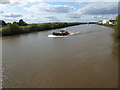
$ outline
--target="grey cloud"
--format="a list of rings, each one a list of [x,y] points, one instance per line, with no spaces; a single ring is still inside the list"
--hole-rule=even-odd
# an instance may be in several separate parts
[[[26,8],[26,10],[39,13],[40,12],[45,12],[58,13],[68,13],[76,8],[72,7],[74,6],[64,5],[52,5],[44,3],[40,3],[42,4],[34,5],[30,6],[32,7]]]
[[[118,3],[112,2],[113,3],[108,2],[106,3],[93,3],[86,6],[78,10],[72,14],[69,14],[65,16],[71,20],[85,20],[83,19],[88,20],[92,20],[105,19],[109,18],[110,19],[114,18],[118,13]],[[119,11],[120,13],[120,9],[119,7]]]
[[[67,17],[70,18],[78,18],[76,19],[81,18],[81,15],[79,14],[68,14]]]
[[[112,14],[118,14],[118,3],[113,2],[111,3],[112,2],[109,2],[105,3],[94,3],[85,7],[83,7],[83,8],[78,10],[77,13],[82,14],[95,15],[99,15]]]
[[[92,18],[97,20],[98,18],[98,20],[101,19],[99,20],[104,19],[111,19],[113,17],[99,17],[95,16]]]
[[[11,14],[7,15],[2,15],[5,17],[12,17],[13,18],[22,17],[22,15],[20,14]]]
[[[19,6],[23,6],[27,4],[28,3],[27,0],[0,0],[0,4],[6,5],[4,4],[11,5],[12,7]]]
[[[60,21],[57,17],[51,16],[47,17],[46,18],[50,21]]]
[[[52,7],[49,9],[45,9],[45,11],[50,12],[63,13],[67,13],[71,10],[73,9],[73,8],[66,6],[60,6],[56,7]]]
[[[10,2],[10,0],[0,0],[0,4],[9,4]]]
[[[4,13],[4,12],[0,10],[0,14]]]

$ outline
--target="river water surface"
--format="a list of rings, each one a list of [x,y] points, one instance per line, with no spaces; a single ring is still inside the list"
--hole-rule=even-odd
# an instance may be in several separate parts
[[[117,88],[118,86],[118,61],[116,57],[112,54],[114,43],[112,34],[113,30],[110,28],[102,26],[91,24],[93,25],[80,25],[69,27],[65,29],[71,32],[76,32],[80,31],[81,33],[78,35],[74,35],[62,38],[51,38],[47,36],[53,31],[44,31],[27,34],[12,36],[3,37],[2,40],[2,59],[3,79],[3,83],[2,83],[4,88]]]

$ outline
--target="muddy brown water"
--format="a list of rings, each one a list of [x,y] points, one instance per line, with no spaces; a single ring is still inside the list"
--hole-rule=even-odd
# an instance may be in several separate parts
[[[110,28],[102,26],[91,24],[93,25],[80,25],[69,27],[65,29],[71,32],[76,32],[80,31],[81,33],[78,35],[74,35],[62,38],[50,38],[46,37],[53,31],[44,31],[27,34],[12,36],[3,37],[2,40],[2,62],[3,76],[2,86],[5,88],[117,88],[118,86],[118,61],[116,57],[112,54],[114,44],[113,35],[112,37],[113,30]]]

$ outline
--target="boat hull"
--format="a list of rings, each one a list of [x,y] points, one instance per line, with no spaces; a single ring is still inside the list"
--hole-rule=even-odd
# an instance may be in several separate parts
[[[66,37],[67,37],[67,35],[63,36],[57,35],[48,35],[48,37],[53,37],[58,38],[61,37],[59,38]]]

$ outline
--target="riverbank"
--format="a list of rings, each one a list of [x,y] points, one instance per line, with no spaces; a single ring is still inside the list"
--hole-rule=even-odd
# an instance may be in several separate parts
[[[97,25],[100,25],[112,28],[114,29],[116,25],[105,24],[101,24],[97,23]]]
[[[114,44],[113,54],[120,56],[120,53],[118,52],[120,49],[120,32],[119,34],[117,25],[104,24],[101,24],[97,23],[97,25],[100,25],[112,28],[114,30],[113,37],[114,35],[115,46]]]
[[[97,23],[97,25],[100,25],[112,28],[114,31],[113,35],[115,39],[116,39],[120,40],[120,32],[119,34],[117,25],[104,24],[101,24]]]
[[[61,23],[56,22],[54,23],[47,23],[33,24],[25,26],[19,26],[19,25],[15,23],[6,25],[7,26],[1,27],[0,31],[0,35],[3,36],[7,36],[21,34],[29,33],[33,32],[42,31],[55,29],[62,28],[70,26],[78,25],[83,24],[87,24],[85,23],[80,23],[76,22],[72,23],[65,23],[61,22]]]

